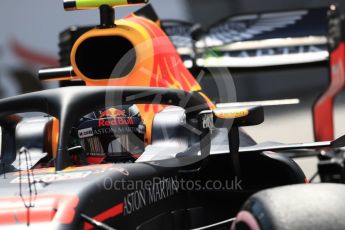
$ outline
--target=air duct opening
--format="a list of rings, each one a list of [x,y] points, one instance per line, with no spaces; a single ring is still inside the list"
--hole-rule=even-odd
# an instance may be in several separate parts
[[[134,47],[130,41],[123,37],[117,36],[101,36],[89,38],[80,44],[76,51],[75,60],[78,68],[83,75],[91,79],[98,80],[112,78],[119,78],[123,77],[127,75],[131,72],[135,65],[136,61],[136,53]]]

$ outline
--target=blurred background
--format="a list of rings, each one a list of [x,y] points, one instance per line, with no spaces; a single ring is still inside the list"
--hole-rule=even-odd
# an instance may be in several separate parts
[[[98,11],[85,11],[67,12],[63,10],[62,0],[2,0],[0,4],[0,98],[42,89],[48,87],[57,87],[56,83],[43,84],[37,80],[37,72],[39,68],[59,65],[59,33],[72,25],[93,25],[99,22]],[[284,142],[306,142],[314,140],[312,125],[311,107],[316,99],[326,88],[329,80],[329,66],[327,57],[313,62],[282,65],[250,66],[252,67],[230,66],[229,70],[235,83],[238,101],[272,100],[276,99],[299,98],[301,103],[297,105],[290,105],[278,107],[270,107],[266,109],[266,122],[258,127],[252,127],[245,129],[259,142],[270,140]],[[328,7],[332,3],[337,3],[341,11],[345,14],[345,1],[312,0],[308,1],[292,0],[279,1],[273,0],[213,0],[150,0],[161,19],[183,21],[193,24],[198,23],[211,37],[222,37],[229,27],[242,25],[233,22],[243,20],[248,23],[259,15],[263,14],[263,18],[277,17],[268,13],[291,11],[294,19],[286,25],[275,27],[287,29],[279,32],[296,34],[303,33],[316,33],[310,35],[326,36],[327,32],[326,23],[326,14],[315,14],[312,22],[306,27],[295,26],[308,14],[302,10],[309,9],[316,9]],[[344,120],[345,110],[344,101],[345,97],[343,93],[336,99],[335,116],[336,138],[345,133],[345,124]],[[265,39],[276,36],[272,31],[276,21],[280,21],[279,17],[270,21],[266,21],[255,28],[257,36],[268,34]],[[205,91],[217,99],[222,100],[212,91],[213,78],[209,76],[204,78],[201,83]],[[116,18],[122,18],[139,7],[123,7],[116,10]],[[313,161],[307,160],[302,162],[303,166],[313,173],[315,165]],[[283,19],[291,20],[291,14],[283,15]],[[240,38],[233,42],[242,42]],[[260,56],[257,51],[253,56]],[[237,16],[246,15],[242,19]],[[247,32],[254,29],[248,27]],[[207,68],[218,68],[215,66]],[[220,32],[222,36],[216,34]]]

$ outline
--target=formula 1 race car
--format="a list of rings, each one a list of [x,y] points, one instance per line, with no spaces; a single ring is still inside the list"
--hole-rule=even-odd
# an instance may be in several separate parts
[[[345,190],[342,185],[331,184],[305,185],[309,182],[300,167],[282,151],[318,152],[322,149],[331,149],[335,151],[345,146],[345,136],[335,140],[303,144],[257,143],[240,128],[261,124],[264,120],[264,106],[249,104],[215,104],[204,94],[200,85],[187,69],[169,38],[160,26],[159,19],[149,4],[126,18],[115,21],[115,6],[147,3],[147,0],[110,1],[64,0],[65,10],[100,9],[100,22],[98,26],[65,31],[61,35],[62,56],[67,56],[66,66],[39,70],[39,79],[64,81],[64,87],[25,94],[0,100],[1,149],[0,180],[0,226],[7,229],[18,228],[91,229],[229,229],[232,224],[232,229],[341,229],[345,227],[342,196]],[[72,86],[67,81],[80,85]]]

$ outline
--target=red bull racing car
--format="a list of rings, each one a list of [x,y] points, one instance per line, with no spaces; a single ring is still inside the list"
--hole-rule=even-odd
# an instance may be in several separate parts
[[[344,196],[345,188],[339,184],[310,184],[301,169],[284,151],[319,154],[321,149],[329,149],[338,154],[345,145],[345,138],[305,144],[257,143],[240,128],[261,124],[264,120],[263,106],[250,104],[214,104],[203,91],[198,82],[187,69],[173,44],[162,28],[150,4],[121,20],[114,20],[114,6],[148,3],[146,0],[111,1],[64,0],[64,10],[100,9],[100,24],[94,27],[83,28],[74,32],[77,36],[69,46],[61,42],[60,47],[68,49],[68,59],[65,66],[39,70],[39,78],[43,81],[65,81],[70,81],[79,85],[63,87],[25,94],[0,100],[1,149],[0,172],[0,227],[5,229],[42,228],[59,229],[234,229],[345,229]],[[70,41],[72,30],[61,33],[62,41]]]

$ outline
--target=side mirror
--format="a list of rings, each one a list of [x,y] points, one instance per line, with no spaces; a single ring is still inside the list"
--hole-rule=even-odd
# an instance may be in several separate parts
[[[202,128],[208,128],[212,129],[213,127],[220,128],[227,128],[228,130],[229,156],[235,175],[241,178],[241,169],[239,159],[239,148],[240,144],[239,133],[239,127],[246,126],[250,126],[257,125],[261,124],[264,120],[264,111],[262,106],[225,106],[223,107],[218,107],[213,110],[209,110],[200,112],[199,115]]]
[[[231,127],[235,127],[252,126],[261,124],[264,120],[264,110],[262,106],[230,106],[228,107],[218,107],[213,110],[207,110],[203,111],[199,114],[201,118],[201,124],[203,128],[210,128],[214,127],[219,128],[226,128],[230,129]]]
[[[6,165],[11,165],[15,159],[16,158],[16,154],[15,133],[16,127],[18,123],[21,119],[21,117],[16,115],[13,115],[9,116],[5,116],[4,118],[0,119],[0,127],[1,131],[0,140],[0,172],[3,172]]]
[[[230,107],[225,107],[217,108],[212,111],[213,113],[213,120],[215,127],[219,128],[226,127],[236,126],[237,127],[248,126],[252,126],[261,124],[264,120],[264,111],[262,106],[249,106],[251,107],[245,106],[234,106]]]

